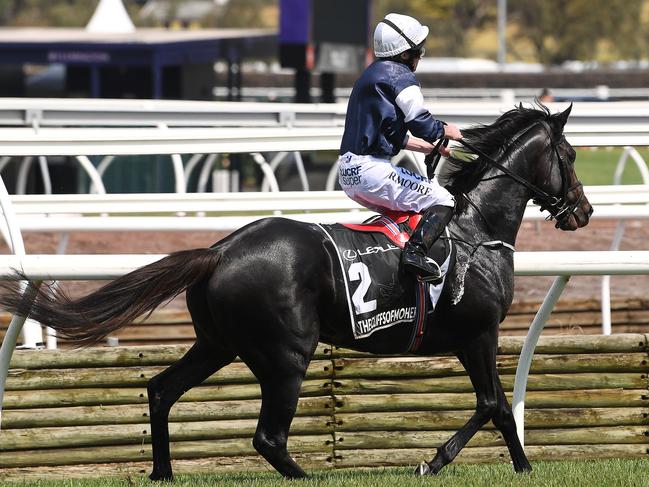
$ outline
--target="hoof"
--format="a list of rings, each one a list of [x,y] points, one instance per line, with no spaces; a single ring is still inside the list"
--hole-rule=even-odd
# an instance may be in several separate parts
[[[432,473],[429,466],[426,462],[422,462],[415,470],[415,475],[418,476],[422,476],[431,475]]]
[[[290,481],[296,481],[305,480],[309,478],[305,473],[304,475],[284,476],[284,479]]]
[[[149,475],[149,479],[153,481],[173,481],[173,474],[170,472],[166,474],[161,474],[154,471]]]

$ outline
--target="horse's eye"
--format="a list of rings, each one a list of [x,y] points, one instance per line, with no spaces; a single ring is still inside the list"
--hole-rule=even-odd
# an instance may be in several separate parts
[[[576,158],[576,154],[574,150],[565,150],[567,151],[562,151],[562,158],[566,161],[567,165],[572,166],[573,166]]]

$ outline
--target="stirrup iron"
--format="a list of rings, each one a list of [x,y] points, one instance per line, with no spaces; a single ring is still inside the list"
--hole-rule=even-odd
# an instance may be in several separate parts
[[[411,252],[402,254],[402,267],[408,273],[416,275],[418,280],[422,282],[440,282],[443,276],[439,264],[433,259],[427,256],[423,256],[417,252]],[[410,259],[415,256],[414,261]]]

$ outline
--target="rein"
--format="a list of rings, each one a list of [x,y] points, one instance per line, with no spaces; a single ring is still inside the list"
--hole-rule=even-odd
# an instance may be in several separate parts
[[[547,209],[550,213],[549,220],[556,220],[556,227],[561,226],[574,212],[581,202],[584,196],[583,191],[578,200],[571,204],[566,199],[571,192],[582,186],[580,182],[566,189],[568,179],[567,164],[558,152],[558,146],[566,139],[562,137],[558,144],[553,142],[550,129],[546,121],[539,122],[543,126],[549,136],[552,147],[559,163],[562,181],[562,197],[552,196],[527,180],[516,174],[464,139],[458,141],[469,150],[479,156],[485,161],[499,170],[509,177],[525,187],[533,193],[533,202],[539,205],[542,212]],[[435,166],[438,160],[439,150],[439,142],[435,147],[437,150]]]
[[[540,201],[548,207],[554,207],[560,202],[560,198],[550,195],[520,176],[516,174],[503,165],[492,158],[482,151],[465,140],[462,139],[458,141],[472,152],[478,155],[491,165],[498,169],[506,175],[531,191],[534,195],[533,201]],[[563,170],[562,172],[562,180],[564,177]]]

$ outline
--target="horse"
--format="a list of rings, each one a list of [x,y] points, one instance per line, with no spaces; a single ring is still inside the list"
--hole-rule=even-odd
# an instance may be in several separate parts
[[[343,275],[329,240],[318,225],[275,217],[262,219],[241,228],[208,248],[179,251],[114,280],[85,296],[73,300],[57,287],[28,290],[34,301],[25,298],[14,281],[1,284],[0,306],[22,316],[30,316],[83,346],[95,344],[119,328],[186,290],[186,302],[196,333],[196,341],[180,360],[150,380],[147,386],[150,414],[153,463],[151,480],[171,480],[173,476],[169,445],[168,419],[170,408],[184,394],[239,356],[260,382],[262,400],[253,446],[282,476],[293,479],[307,476],[287,452],[287,440],[303,379],[318,341],[360,349],[350,329],[350,317],[343,286]],[[455,354],[468,373],[476,395],[476,408],[469,421],[438,449],[431,461],[422,463],[415,472],[420,475],[436,474],[452,460],[483,425],[491,419],[504,438],[516,473],[532,470],[518,438],[513,415],[497,373],[496,362],[498,327],[505,317],[513,299],[514,279],[513,248],[527,202],[533,198],[551,213],[558,229],[572,231],[587,224],[593,210],[574,171],[575,152],[562,133],[572,107],[552,115],[544,105],[518,106],[502,114],[494,123],[464,129],[464,140],[479,156],[473,161],[450,158],[445,182],[458,201],[447,238],[455,242],[458,265],[449,271],[449,278],[433,313],[426,317],[427,326],[415,355]],[[389,339],[377,334],[372,344],[361,347],[368,352],[399,352]]]

